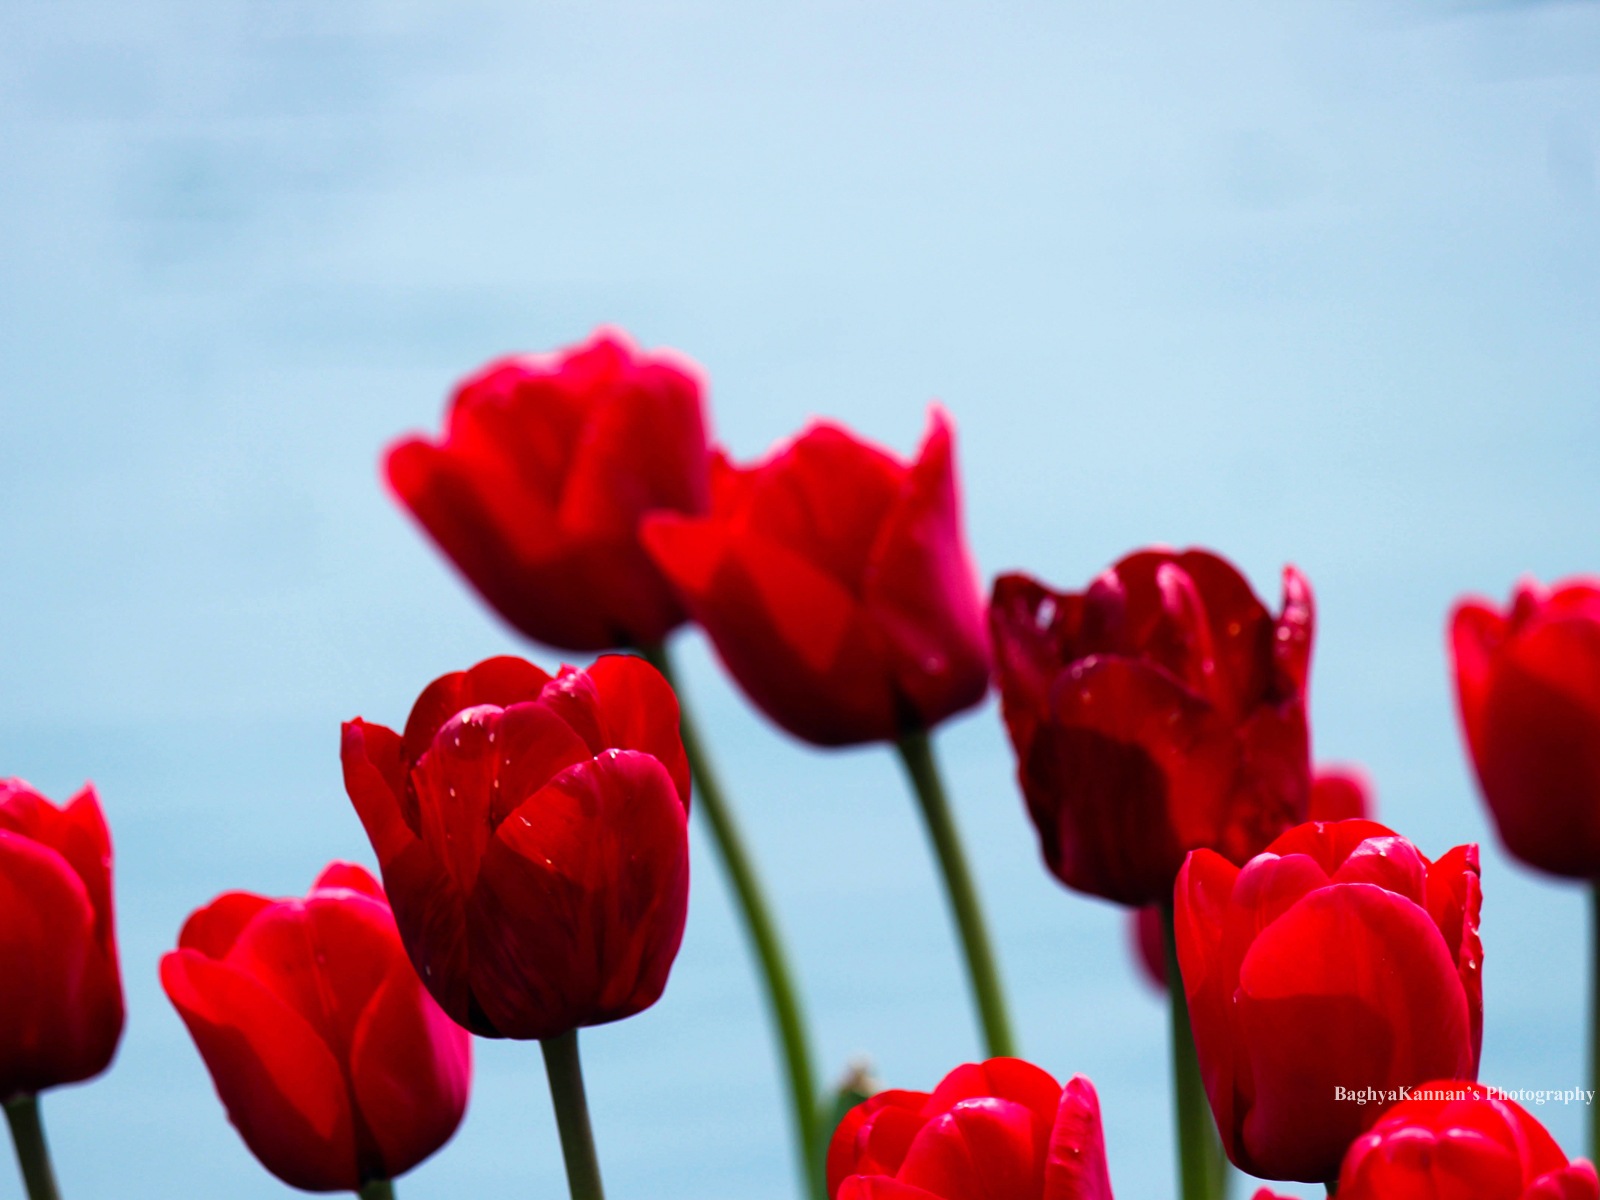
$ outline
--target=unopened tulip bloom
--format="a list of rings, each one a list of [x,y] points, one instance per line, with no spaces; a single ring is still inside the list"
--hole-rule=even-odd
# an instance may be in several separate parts
[[[745,693],[776,723],[805,741],[828,746],[896,739],[929,728],[980,701],[988,688],[989,660],[981,597],[962,530],[952,430],[948,417],[935,406],[923,444],[912,462],[904,462],[837,425],[819,422],[757,463],[739,467],[719,453],[713,464],[711,510],[704,516],[655,514],[645,522],[644,542]]]
[[[1098,1099],[1090,1080],[1079,1074],[1062,1087],[1045,1071],[1021,1060],[1001,1058],[959,1067],[946,1076],[932,1093],[896,1089],[877,1093],[847,1113],[832,1137],[827,1160],[828,1195],[838,1200],[1111,1200]]]
[[[1424,1083],[1388,1111],[1351,1146],[1343,1162],[1338,1189],[1339,1200],[1391,1200],[1414,1197],[1447,1197],[1451,1200],[1595,1200],[1600,1194],[1594,1167],[1584,1159],[1570,1162],[1546,1129],[1520,1106],[1483,1086],[1471,1082],[1442,1080]]]
[[[1325,765],[1317,768],[1312,782],[1308,819],[1314,821],[1332,821],[1373,816],[1375,809],[1371,782],[1362,768],[1351,765]],[[1151,903],[1129,914],[1130,941],[1134,948],[1136,960],[1146,980],[1158,989],[1165,990],[1167,984],[1165,940],[1161,905]]]
[[[653,509],[700,514],[708,503],[708,453],[699,370],[674,354],[640,352],[617,330],[600,330],[585,344],[552,354],[504,358],[491,363],[460,385],[451,401],[444,432],[437,440],[414,437],[397,442],[386,454],[386,476],[394,493],[483,598],[513,627],[536,641],[575,651],[652,645],[684,620],[684,612],[638,543],[639,517]]]
[[[1213,851],[1197,850],[1188,857],[1176,885],[1176,942],[1201,1073],[1223,1145],[1236,1166],[1262,1178],[1320,1182],[1335,1178],[1345,1149],[1383,1111],[1380,1103],[1361,1105],[1339,1098],[1341,1092],[1387,1093],[1434,1078],[1475,1078],[1478,1066],[1482,1015],[1479,872],[1476,846],[1458,846],[1431,863],[1409,841],[1371,820],[1305,824],[1287,832],[1241,869]]]
[[[1230,563],[1206,551],[1145,550],[1122,559],[1082,592],[1056,592],[1022,574],[997,579],[989,612],[1003,712],[1017,760],[1018,777],[1050,871],[1071,888],[1133,906],[1167,901],[1185,853],[1204,846],[1242,864],[1285,829],[1305,819],[1311,785],[1305,696],[1314,626],[1310,586],[1294,567],[1285,568],[1283,608],[1274,616]]]
[[[382,889],[364,868],[338,862],[325,869],[304,899],[273,899],[246,892],[226,893],[190,916],[179,937],[179,948],[161,960],[162,986],[194,1038],[232,1123],[261,1163],[284,1182],[309,1191],[358,1190],[372,1182],[392,1179],[425,1160],[450,1138],[463,1116],[470,1083],[470,1036],[447,1018],[425,991],[405,955]]]
[[[680,943],[686,917],[689,871],[686,825],[690,786],[673,692],[657,671],[638,657],[605,655],[588,671],[566,668],[555,678],[519,658],[499,657],[434,681],[416,701],[403,735],[359,718],[344,725],[342,751],[345,785],[377,854],[402,939],[418,973],[446,1013],[480,1035],[542,1040],[637,1013],[660,997]]]
[[[1551,874],[1589,880],[1600,878],[1600,578],[1570,580],[1548,589],[1530,581],[1521,584],[1505,611],[1475,598],[1460,602],[1452,616],[1451,635],[1459,711],[1477,777],[1502,841],[1515,858]]]
[[[0,781],[0,981],[0,1102],[8,1103],[56,1086],[88,1079],[106,1070],[113,1057],[125,1022],[114,922],[110,836],[93,786],[87,786],[61,808],[18,779]]]

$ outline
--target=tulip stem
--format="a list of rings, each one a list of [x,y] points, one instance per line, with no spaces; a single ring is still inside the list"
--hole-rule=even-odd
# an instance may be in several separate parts
[[[55,1178],[41,1119],[37,1095],[26,1094],[5,1102],[5,1109],[29,1200],[59,1200],[60,1195]]]
[[[395,1200],[395,1190],[391,1180],[383,1179],[374,1179],[364,1184],[358,1193],[360,1200]]]
[[[663,643],[642,648],[642,655],[660,671],[677,692],[682,739],[695,784],[694,808],[704,815],[760,968],[770,1015],[776,1027],[787,1075],[796,1156],[804,1194],[822,1200],[827,1196],[822,1159],[830,1129],[822,1129],[819,1095],[807,1022],[784,944],[751,855],[707,753],[677,679],[669,653]]]
[[[576,1029],[561,1035],[542,1040],[541,1045],[567,1173],[571,1200],[604,1200],[600,1171],[585,1093]]]
[[[950,907],[957,926],[988,1057],[1014,1057],[1016,1050],[996,960],[973,878],[965,857],[953,815],[927,733],[919,730],[905,735],[896,744],[920,808],[941,869]]]
[[[1223,1200],[1227,1191],[1227,1161],[1222,1152],[1199,1070],[1183,982],[1177,956],[1173,907],[1169,904],[1162,907],[1166,952],[1166,973],[1170,1008],[1175,1127],[1181,1200]]]

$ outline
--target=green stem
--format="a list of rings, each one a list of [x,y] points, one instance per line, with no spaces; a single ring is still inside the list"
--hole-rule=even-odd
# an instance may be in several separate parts
[[[5,1103],[5,1109],[29,1200],[59,1200],[60,1194],[56,1183],[42,1124],[37,1095],[29,1094],[17,1097]]]
[[[391,1180],[383,1179],[375,1179],[368,1182],[359,1190],[358,1195],[362,1200],[395,1200],[395,1190]]]
[[[775,1024],[787,1076],[796,1157],[804,1195],[826,1200],[826,1188],[823,1167],[823,1141],[832,1132],[821,1128],[819,1096],[809,1035],[799,992],[778,927],[750,853],[700,737],[664,644],[644,648],[641,653],[672,683],[678,699],[682,739],[695,784],[694,808],[704,816],[744,923],[745,932],[758,961],[771,1019]]]
[[[1182,978],[1177,957],[1172,906],[1163,907],[1170,1018],[1175,1127],[1181,1200],[1224,1200],[1227,1188],[1227,1163],[1218,1139],[1198,1065]]]
[[[1591,1088],[1600,1089],[1600,881],[1591,886],[1592,906],[1590,940],[1591,969],[1589,1051],[1589,1079]],[[1600,1154],[1600,1097],[1595,1097],[1589,1106],[1589,1145],[1591,1160]]]
[[[541,1041],[541,1045],[568,1178],[571,1200],[605,1200],[586,1098],[579,1055],[577,1030]]]
[[[995,957],[976,890],[927,734],[921,731],[905,734],[896,745],[909,778],[940,866],[949,904],[958,929],[988,1057],[1010,1057],[1016,1052]]]

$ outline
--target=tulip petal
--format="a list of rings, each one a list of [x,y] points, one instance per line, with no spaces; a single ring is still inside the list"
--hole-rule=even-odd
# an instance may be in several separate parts
[[[1595,1200],[1600,1194],[1600,1183],[1597,1179],[1595,1168],[1587,1160],[1577,1160],[1568,1166],[1544,1176],[1534,1182],[1523,1195],[1522,1200]]]
[[[486,850],[469,910],[468,941],[473,993],[493,1027],[504,1036],[542,1039],[584,1025],[621,1019],[653,1004],[664,987],[682,935],[688,888],[686,816],[673,779],[655,758],[635,752],[614,750],[562,773],[501,824]],[[537,923],[520,914],[542,914]]]
[[[1471,753],[1476,761],[1480,758],[1484,746],[1482,713],[1489,686],[1493,657],[1504,641],[1508,632],[1507,621],[1488,605],[1478,601],[1466,601],[1457,605],[1450,619],[1450,641],[1455,670],[1458,710]]]
[[[1473,1068],[1469,1014],[1456,967],[1436,926],[1420,906],[1371,884],[1338,884],[1312,892],[1261,932],[1240,967],[1234,1036],[1248,1058],[1249,1075],[1238,1083],[1244,1109],[1238,1163],[1260,1177],[1316,1182],[1334,1176],[1347,1145],[1379,1114],[1373,1108],[1335,1101],[1335,1087],[1391,1089],[1435,1078],[1469,1078]],[[1339,947],[1339,953],[1307,953],[1306,947]]]
[[[1002,1200],[1042,1194],[1045,1147],[1037,1138],[1034,1114],[1024,1105],[996,1098],[982,1097],[962,1100],[927,1123],[914,1139],[897,1176],[901,1181],[922,1187],[947,1200]]]
[[[353,891],[383,902],[387,905],[387,897],[378,881],[361,865],[341,861],[331,863],[321,872],[312,885],[312,891],[333,889]]]
[[[442,727],[463,710],[488,705],[504,709],[516,704],[536,701],[551,678],[548,673],[523,659],[512,656],[499,656],[482,661],[465,671],[452,672],[435,680],[426,688],[412,707],[403,736],[402,762],[408,767],[413,766],[432,745]]]
[[[1049,1138],[1042,1200],[1109,1200],[1113,1198],[1105,1149],[1102,1123],[1097,1093],[1087,1076],[1076,1075],[1063,1088],[1054,1125]]]
[[[382,1177],[393,1178],[413,1168],[449,1140],[459,1124],[467,1106],[471,1075],[471,1036],[443,1013],[427,994],[397,943],[384,981],[372,995],[354,1031],[350,1052],[350,1073],[355,1102],[382,1158]]]
[[[222,894],[205,907],[192,913],[180,931],[178,948],[197,952],[211,959],[223,959],[234,945],[242,931],[257,914],[274,903],[271,899],[252,893],[239,891]]]
[[[180,950],[164,956],[161,966],[162,985],[183,1019],[209,1069],[230,1118],[258,1160],[285,1183],[307,1190],[355,1190],[360,1184],[355,1135],[345,1078],[326,1044],[297,1012],[246,976],[195,951]]]
[[[341,763],[345,787],[385,875],[390,861],[417,841],[418,821],[414,803],[409,801],[401,737],[386,727],[357,718],[341,725]]]
[[[610,749],[636,750],[652,755],[667,768],[687,809],[691,800],[690,772],[679,729],[679,708],[675,692],[659,671],[642,658],[631,655],[603,655],[585,671],[568,668],[541,693],[541,702],[559,714],[583,738],[594,756]]]
[[[106,1069],[116,1049],[124,1019],[120,979],[115,958],[106,956],[96,932],[97,917],[85,881],[60,852],[20,834],[0,829],[0,980],[0,1026],[7,1034],[0,1042],[0,1086],[7,1095],[36,1092],[44,1088],[85,1079]]]
[[[929,1093],[890,1088],[875,1094],[850,1110],[841,1121],[830,1141],[826,1166],[828,1193],[834,1195],[844,1177],[854,1174],[893,1174],[897,1172],[912,1141],[925,1122],[924,1107],[929,1098]]]
[[[921,1188],[884,1176],[854,1175],[843,1180],[836,1194],[836,1200],[947,1200],[947,1198]]]
[[[868,615],[886,640],[889,665],[897,688],[928,727],[978,702],[987,690],[990,661],[981,593],[963,532],[950,421],[941,408],[930,410],[929,428],[917,459],[905,476],[901,493],[879,529],[864,574],[862,594]]]

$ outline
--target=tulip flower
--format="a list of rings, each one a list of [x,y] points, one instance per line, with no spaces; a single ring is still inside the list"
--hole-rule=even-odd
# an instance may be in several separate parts
[[[1478,1069],[1482,1012],[1478,848],[1460,845],[1431,863],[1407,840],[1374,821],[1302,824],[1279,838],[1241,869],[1210,849],[1190,854],[1175,886],[1177,951],[1204,1085],[1226,1152],[1238,1167],[1259,1177],[1317,1182],[1334,1179],[1347,1146],[1377,1118],[1383,1106],[1339,1099],[1352,1093],[1382,1095],[1435,1078],[1473,1079]]]
[[[19,779],[0,780],[0,980],[0,1092],[31,1197],[54,1195],[54,1185],[36,1097],[44,1089],[91,1078],[109,1067],[122,1033],[124,1010],[113,914],[111,840],[96,793],[90,784],[60,808]]]
[[[748,697],[780,726],[803,740],[826,747],[884,740],[896,745],[924,816],[960,936],[987,1049],[996,1056],[1012,1053],[1012,1040],[992,948],[927,735],[937,723],[980,702],[988,687],[989,655],[977,582],[962,531],[951,424],[937,405],[915,460],[906,463],[837,425],[820,421],[758,463],[737,467],[720,452],[713,461],[711,511],[703,517],[655,514],[645,520],[643,541]]]
[[[1293,566],[1285,569],[1283,609],[1271,615],[1232,565],[1207,551],[1146,550],[1124,558],[1080,593],[1058,593],[1021,574],[997,579],[989,612],[1004,719],[1016,754],[1018,777],[1049,868],[1066,886],[1132,906],[1167,901],[1185,853],[1205,846],[1241,864],[1284,830],[1305,819],[1311,787],[1305,696],[1314,623],[1310,586]]]
[[[412,970],[381,887],[363,868],[336,862],[322,872],[304,899],[273,899],[246,892],[228,892],[190,916],[180,933],[179,948],[161,960],[161,983],[192,1035],[233,1124],[258,1160],[283,1182],[308,1191],[345,1190],[387,1196],[386,1182],[428,1158],[452,1136],[465,1112],[470,1080],[470,1037],[440,1011]]]
[[[1595,1200],[1600,1194],[1594,1167],[1585,1160],[1570,1162],[1546,1129],[1519,1105],[1484,1086],[1466,1081],[1434,1081],[1421,1084],[1408,1098],[1389,1108],[1370,1130],[1355,1141],[1344,1158],[1338,1189],[1339,1200],[1391,1200],[1396,1197],[1449,1197],[1453,1200]]]
[[[895,1089],[878,1093],[850,1111],[834,1132],[827,1158],[828,1196],[834,1200],[1051,1200],[1111,1200],[1098,1099],[1091,1081],[1079,1074],[1063,1087],[1042,1069],[1017,1059],[997,1058],[952,1070],[931,1093]]]
[[[684,620],[683,609],[637,542],[640,515],[658,509],[699,515],[708,505],[708,457],[701,381],[697,367],[672,354],[639,352],[620,331],[602,329],[583,345],[550,355],[501,358],[460,384],[451,401],[445,431],[437,441],[412,436],[392,446],[386,456],[386,477],[393,492],[466,579],[510,625],[534,640],[565,649],[597,650],[655,643]]]
[[[935,406],[916,460],[906,463],[835,424],[819,422],[757,464],[737,467],[719,452],[712,462],[712,506],[705,516],[654,514],[645,521],[643,541],[746,694],[781,727],[806,741],[826,746],[897,740],[909,731],[923,731],[982,700],[988,686],[989,659],[978,586],[961,527],[952,430],[947,416]]]
[[[684,930],[689,878],[686,822],[690,785],[673,692],[654,667],[633,656],[604,656],[587,672],[565,667],[555,679],[521,658],[495,658],[437,680],[420,695],[402,734],[358,718],[344,725],[342,755],[346,787],[377,855],[402,939],[419,974],[445,1013],[480,1036],[542,1040],[634,1014],[656,1002],[664,987]]]
[[[1549,590],[1531,581],[1522,582],[1505,612],[1479,599],[1460,602],[1452,616],[1451,635],[1459,712],[1477,777],[1502,841],[1511,854],[1531,866],[1552,874],[1591,881],[1600,878],[1600,579],[1570,580]]]
[[[1311,787],[1308,820],[1324,822],[1369,817],[1375,810],[1372,785],[1365,772],[1359,767],[1348,765],[1328,765],[1317,768]],[[1160,904],[1150,904],[1129,913],[1129,933],[1135,959],[1144,978],[1158,990],[1165,991],[1167,984],[1162,908]]]

